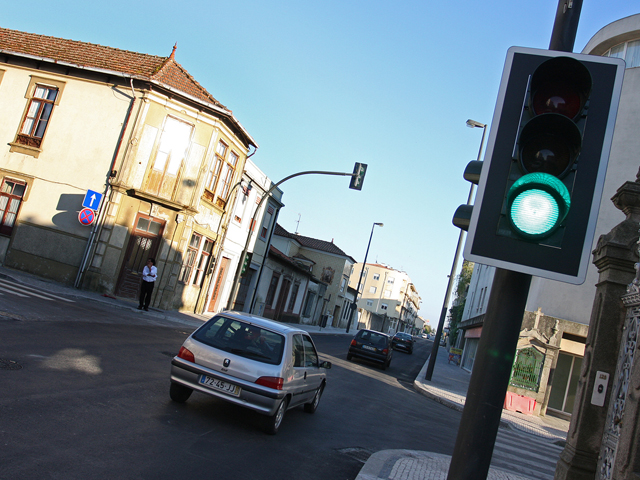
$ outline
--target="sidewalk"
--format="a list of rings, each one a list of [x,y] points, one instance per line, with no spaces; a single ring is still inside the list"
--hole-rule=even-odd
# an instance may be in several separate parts
[[[446,479],[451,456],[421,451],[403,450],[385,450],[373,454],[367,461],[355,480],[437,480]],[[0,266],[0,278],[9,279],[56,294],[62,294],[109,304],[117,308],[130,309],[151,320],[174,322],[196,328],[212,316],[185,312],[167,311],[152,308],[147,312],[137,311],[137,301],[122,299],[69,287],[23,272]],[[428,360],[414,381],[414,387],[417,392],[450,408],[462,411],[466,397],[470,377],[469,373],[448,361],[448,353],[444,347],[439,347],[431,382],[426,381],[425,376]],[[501,425],[555,441],[565,440],[569,426],[569,421],[550,416],[540,417],[502,410]],[[353,327],[348,334],[342,328],[295,325],[311,333],[353,335],[356,331]],[[526,480],[525,478],[499,469],[491,468],[487,478],[491,480]],[[0,310],[0,316],[8,314]]]
[[[355,480],[446,480],[451,456],[422,451],[402,450],[387,450],[374,453],[367,461]],[[431,381],[424,380],[428,364],[428,359],[413,383],[417,392],[450,408],[462,411],[465,402],[471,374],[450,362],[446,348],[439,347]],[[514,412],[502,409],[501,426],[515,429],[554,441],[565,441],[569,426],[569,421],[549,416],[541,417]],[[528,478],[500,469],[491,467],[487,476],[488,480],[524,480]]]
[[[117,298],[95,292],[86,291],[63,285],[57,282],[24,272],[8,268],[0,265],[0,278],[10,279],[32,287],[44,290],[56,294],[62,294],[78,298],[83,298],[102,303],[109,304],[114,307],[133,310],[148,319],[169,321],[191,326],[195,329],[213,316],[212,314],[202,315],[190,312],[168,311],[150,307],[149,311],[141,311],[137,309],[138,301],[131,299]],[[349,334],[342,328],[313,326],[309,325],[295,325],[311,333],[355,335],[356,331],[352,326]],[[0,310],[0,315],[4,314]]]

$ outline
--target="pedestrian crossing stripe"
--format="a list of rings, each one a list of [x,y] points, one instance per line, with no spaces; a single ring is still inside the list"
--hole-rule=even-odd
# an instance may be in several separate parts
[[[5,280],[0,279],[0,290],[21,297],[35,297],[47,300],[58,300],[70,303],[75,303],[75,301],[68,299],[40,290],[29,287],[24,285],[8,282]]]

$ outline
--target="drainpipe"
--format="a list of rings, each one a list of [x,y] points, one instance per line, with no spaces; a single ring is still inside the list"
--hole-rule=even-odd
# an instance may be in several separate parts
[[[89,264],[93,257],[93,248],[94,244],[99,237],[98,232],[102,230],[105,213],[106,215],[107,206],[110,201],[108,198],[111,192],[111,187],[110,180],[118,173],[114,169],[117,158],[119,154],[128,125],[132,114],[136,99],[135,92],[133,85],[133,79],[129,78],[132,94],[132,98],[126,115],[125,120],[107,176],[105,189],[103,193],[103,200],[98,212],[98,216],[90,234],[76,279],[74,283],[74,287],[80,289],[81,287],[84,275]]]

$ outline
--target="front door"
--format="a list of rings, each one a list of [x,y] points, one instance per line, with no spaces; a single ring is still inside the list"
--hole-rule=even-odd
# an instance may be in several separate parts
[[[222,286],[224,283],[226,276],[230,259],[226,257],[223,257],[220,263],[220,268],[219,268],[211,298],[207,310],[209,312],[214,312],[216,308]]]
[[[120,297],[136,299],[139,297],[139,288],[142,276],[142,271],[149,257],[155,257],[158,251],[164,227],[165,221],[142,214],[138,214],[135,221],[134,226],[125,255],[124,261],[116,288],[116,295]]]
[[[290,279],[285,278],[283,280],[279,296],[277,302],[275,310],[273,319],[278,320],[283,312],[285,307],[285,303],[287,299],[289,292],[291,283]]]

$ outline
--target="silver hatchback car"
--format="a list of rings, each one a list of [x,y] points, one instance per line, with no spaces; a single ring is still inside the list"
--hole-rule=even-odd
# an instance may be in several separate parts
[[[325,369],[331,368],[331,362],[321,362],[311,337],[306,331],[260,317],[240,312],[223,312],[210,319],[187,338],[176,357],[172,359],[170,394],[172,401],[184,403],[195,390],[253,410],[265,416],[265,430],[271,434],[277,433],[285,413],[289,409],[303,404],[306,412],[314,413],[317,408],[326,383]]]

